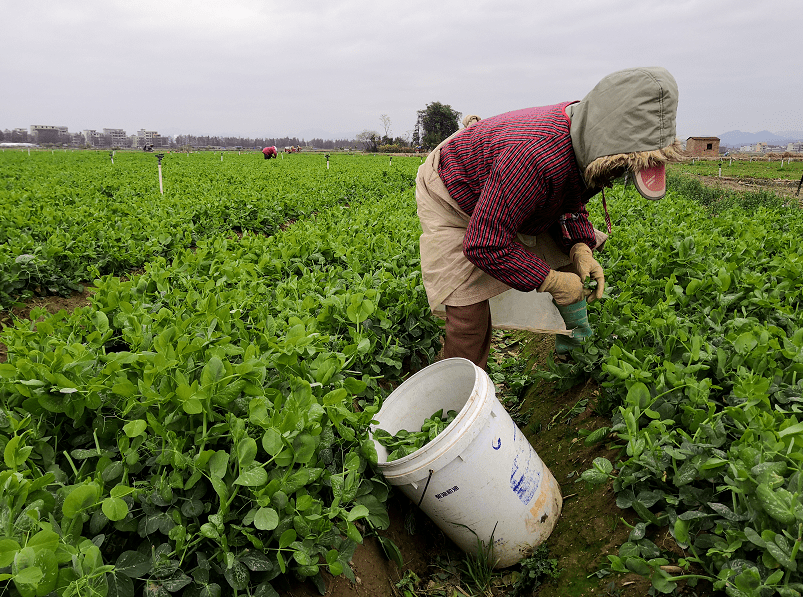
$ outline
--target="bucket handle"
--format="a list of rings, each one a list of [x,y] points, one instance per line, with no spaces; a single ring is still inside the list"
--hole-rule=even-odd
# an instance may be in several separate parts
[[[430,482],[431,478],[434,473],[434,469],[429,469],[429,475],[426,483],[421,497],[417,505],[419,507],[420,507],[423,500],[427,491],[428,486]]]

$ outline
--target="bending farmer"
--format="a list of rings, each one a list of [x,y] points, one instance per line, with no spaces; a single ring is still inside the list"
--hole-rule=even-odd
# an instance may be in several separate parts
[[[655,200],[665,194],[664,163],[680,158],[680,145],[676,137],[677,85],[671,74],[661,67],[625,69],[605,77],[582,101],[519,110],[484,119],[470,115],[463,120],[465,127],[439,145],[419,168],[416,187],[418,213],[423,231],[420,242],[423,279],[431,309],[445,304],[447,313],[444,357],[465,357],[481,367],[487,365],[491,336],[489,299],[511,288],[523,291],[550,292],[569,328],[580,327],[574,335],[590,335],[584,299],[591,301],[601,298],[604,288],[604,273],[591,250],[600,248],[608,237],[590,224],[585,203],[629,169],[641,194]],[[568,353],[579,341],[561,336],[556,343],[557,353]],[[591,295],[582,282],[589,276],[598,283]]]

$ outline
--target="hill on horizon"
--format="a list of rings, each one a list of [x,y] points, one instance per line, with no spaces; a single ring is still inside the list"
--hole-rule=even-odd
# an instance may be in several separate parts
[[[765,130],[754,133],[733,130],[719,135],[721,145],[733,146],[750,145],[763,142],[773,145],[785,145],[791,142],[798,142],[803,140],[803,131],[784,131],[775,133]]]

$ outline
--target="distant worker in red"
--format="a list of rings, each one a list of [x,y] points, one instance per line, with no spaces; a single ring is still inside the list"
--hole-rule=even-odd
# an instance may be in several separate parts
[[[262,151],[263,154],[265,159],[276,158],[277,158],[278,152],[276,147],[275,146],[271,146],[269,147],[265,147]]]

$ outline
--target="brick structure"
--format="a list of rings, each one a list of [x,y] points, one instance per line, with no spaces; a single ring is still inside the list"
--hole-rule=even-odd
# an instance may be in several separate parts
[[[719,157],[719,149],[720,139],[716,137],[688,137],[686,143],[686,154],[692,156],[696,156]]]

